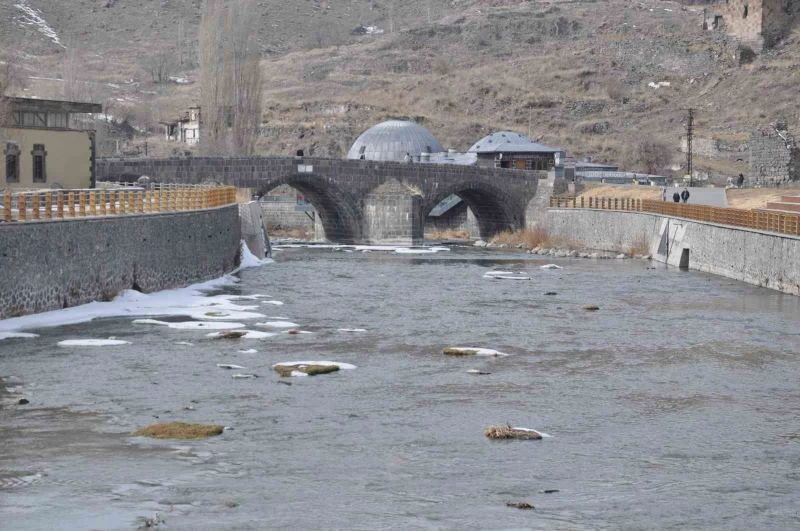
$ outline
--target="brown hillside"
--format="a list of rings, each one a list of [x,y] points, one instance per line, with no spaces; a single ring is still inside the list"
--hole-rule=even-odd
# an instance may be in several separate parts
[[[624,160],[630,146],[646,136],[670,145],[676,167],[685,161],[679,145],[688,106],[696,108],[696,136],[722,142],[720,152],[698,154],[694,165],[725,177],[746,170],[746,142],[750,131],[783,115],[794,129],[800,125],[796,103],[799,75],[800,33],[796,30],[771,50],[740,66],[733,56],[738,42],[721,34],[702,30],[702,7],[658,0],[544,1],[323,1],[288,2],[269,0],[259,3],[266,89],[263,136],[258,147],[264,154],[285,154],[301,148],[316,156],[341,156],[361,130],[390,116],[410,116],[427,126],[445,146],[464,149],[488,131],[506,128],[526,133],[543,142],[564,147],[572,154],[621,164],[633,170],[642,170]],[[157,121],[171,117],[199,98],[198,84],[153,83],[147,67],[164,50],[174,59],[173,75],[193,81],[198,78],[195,48],[200,2],[118,0],[108,9],[105,0],[30,0],[63,42],[80,49],[87,97],[104,102],[115,116],[130,118],[137,126],[157,131]],[[31,26],[20,23],[19,0],[0,0],[1,27],[0,39],[6,50],[15,49],[29,76],[48,79],[30,79],[27,94],[60,97],[64,49]],[[384,34],[352,34],[359,24],[384,29]],[[168,153],[175,145],[155,147],[156,136],[149,139],[151,151]],[[670,82],[655,89],[648,83]]]

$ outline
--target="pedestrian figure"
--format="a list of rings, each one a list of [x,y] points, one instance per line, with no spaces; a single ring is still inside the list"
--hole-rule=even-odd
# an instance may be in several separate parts
[[[738,178],[737,181],[737,186],[741,189],[744,183],[744,177],[742,173],[740,173]]]
[[[411,162],[411,158],[410,153],[407,152],[404,157],[404,163],[409,163]]]
[[[683,203],[687,203],[688,200],[690,196],[688,189],[684,188],[685,189],[681,192],[680,196],[683,201]]]
[[[679,203],[681,199],[681,198],[680,194],[676,191],[673,195],[673,200],[675,203]]]
[[[667,198],[667,191],[666,187],[663,187],[662,190],[662,201],[665,202],[666,202]]]

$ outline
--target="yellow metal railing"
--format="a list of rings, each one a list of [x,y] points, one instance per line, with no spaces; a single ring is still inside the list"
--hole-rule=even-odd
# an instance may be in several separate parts
[[[644,212],[759,230],[791,235],[800,236],[800,214],[763,210],[749,210],[659,201],[625,198],[591,197],[550,197],[550,208],[584,208],[621,211],[631,211]]]
[[[130,187],[107,189],[51,190],[16,192],[6,191],[0,193],[0,220],[11,222],[42,221],[84,218],[99,216],[116,216],[209,209],[236,203],[236,188],[232,186],[186,185],[150,185],[146,187]]]

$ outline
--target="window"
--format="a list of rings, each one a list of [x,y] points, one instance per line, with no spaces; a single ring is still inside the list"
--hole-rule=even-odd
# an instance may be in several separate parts
[[[52,112],[47,114],[47,126],[51,128],[67,128],[67,113],[56,112]]]
[[[44,144],[34,144],[31,154],[33,158],[33,172],[32,179],[34,183],[42,183],[46,182],[46,165],[45,160],[47,153]]]
[[[744,5],[743,18],[747,18],[749,9],[749,6],[746,4]]]
[[[5,157],[5,175],[7,183],[19,183],[19,147],[14,143],[8,142],[4,151]]]

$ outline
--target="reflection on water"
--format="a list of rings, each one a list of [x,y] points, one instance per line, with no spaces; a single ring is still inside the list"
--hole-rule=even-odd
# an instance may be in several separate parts
[[[468,249],[420,256],[294,248],[278,252],[275,264],[241,273],[241,284],[222,287],[218,293],[267,296],[234,301],[265,317],[243,320],[251,330],[256,322],[287,318],[311,334],[279,333],[264,340],[212,341],[201,331],[132,324],[134,314],[38,331],[40,338],[0,340],[0,374],[30,405],[18,407],[6,393],[0,413],[0,518],[14,529],[133,529],[158,513],[171,529],[568,528],[798,528],[798,368],[800,299],[707,275],[651,267],[647,262],[607,260],[558,260],[564,270],[540,270],[553,259]],[[153,441],[129,436],[134,429],[161,420],[220,423],[232,429],[206,441]],[[320,376],[281,380],[271,367],[277,362],[302,359],[350,362],[359,368]],[[488,441],[482,434],[487,425],[507,423],[543,430],[554,437],[540,441]],[[482,346],[511,354],[503,358],[443,357],[444,346]],[[110,338],[132,342],[129,346],[58,348],[55,343],[68,338]],[[525,271],[531,281],[507,281],[482,278],[491,268]],[[260,377],[240,380],[216,365],[235,364]],[[524,500],[536,506],[535,512],[505,506]],[[596,313],[582,309],[591,303],[601,307]]]

